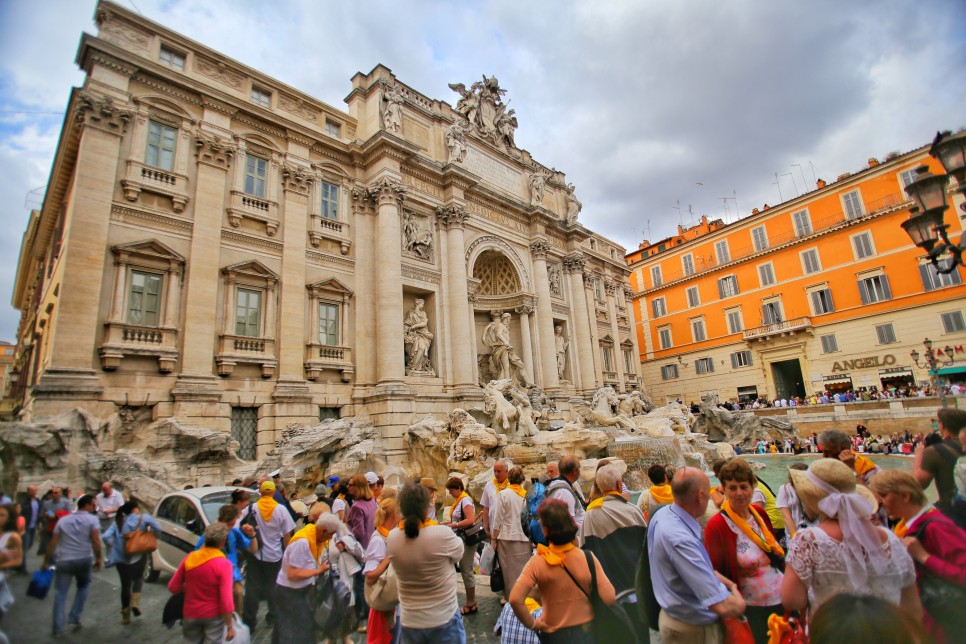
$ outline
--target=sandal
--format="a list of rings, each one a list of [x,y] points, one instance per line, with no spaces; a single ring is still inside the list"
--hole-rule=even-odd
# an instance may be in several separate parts
[[[471,604],[468,603],[461,608],[461,615],[469,615],[474,614],[478,612],[478,604],[475,602]]]

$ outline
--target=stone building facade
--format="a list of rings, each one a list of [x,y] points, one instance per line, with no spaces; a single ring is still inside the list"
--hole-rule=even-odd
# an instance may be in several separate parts
[[[17,359],[19,405],[35,419],[80,406],[99,418],[109,418],[121,406],[150,407],[155,418],[173,417],[236,433],[248,458],[264,455],[286,426],[336,416],[368,417],[382,430],[388,453],[401,453],[403,429],[427,413],[477,405],[481,383],[522,361],[519,377],[561,403],[606,384],[625,390],[642,386],[623,248],[585,228],[578,219],[581,205],[562,172],[546,168],[513,143],[517,121],[496,78],[452,86],[459,96],[456,108],[407,86],[382,65],[354,76],[344,112],[106,1],[96,9],[98,36],[83,35],[77,57],[86,82],[72,91],[43,206],[33,213],[25,234],[13,302],[22,312]]]

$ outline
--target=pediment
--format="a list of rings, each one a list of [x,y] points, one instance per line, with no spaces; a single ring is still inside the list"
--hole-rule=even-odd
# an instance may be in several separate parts
[[[626,339],[620,343],[620,346],[624,348],[633,348],[633,344],[630,339]]]
[[[605,334],[605,335],[601,337],[600,342],[602,343],[613,344],[614,342],[613,338],[608,334]]]
[[[262,263],[256,260],[250,260],[223,267],[222,272],[226,274],[240,275],[267,280],[278,280],[278,275]]]
[[[347,286],[339,280],[335,278],[327,278],[311,284],[306,287],[309,291],[316,295],[323,293],[330,294],[338,294],[342,296],[350,297],[354,295],[353,291]]]
[[[129,257],[133,256],[145,259],[162,259],[168,261],[185,262],[185,258],[181,255],[164,244],[154,239],[136,242],[116,245],[111,248],[117,257],[127,256]]]

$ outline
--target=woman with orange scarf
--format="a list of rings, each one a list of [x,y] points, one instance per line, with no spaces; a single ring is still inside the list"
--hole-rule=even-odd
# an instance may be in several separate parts
[[[458,477],[452,477],[446,481],[446,488],[455,501],[451,508],[450,521],[446,525],[454,530],[459,537],[459,530],[471,527],[476,521],[477,517],[473,500],[465,490],[464,482]],[[475,614],[478,610],[475,591],[475,574],[474,567],[476,551],[476,545],[468,545],[464,544],[464,553],[459,563],[459,567],[466,594],[466,603],[461,609],[461,615]]]
[[[207,527],[204,534],[204,547],[188,554],[179,566],[168,585],[171,594],[185,593],[182,628],[184,642],[222,642],[234,639],[235,635],[233,620],[233,567],[222,551],[228,536],[228,527],[225,523],[216,522]]]
[[[590,627],[594,617],[593,609],[585,592],[591,586],[591,575],[584,552],[576,547],[577,526],[563,501],[551,498],[541,502],[537,514],[543,532],[549,542],[548,546],[538,545],[538,551],[526,564],[510,593],[509,602],[516,616],[524,626],[538,633],[541,643],[594,644],[596,640]],[[617,600],[615,590],[596,558],[590,555],[596,568],[597,590],[602,601],[609,606]],[[526,607],[526,599],[534,588],[538,588],[542,601],[543,615],[535,619]]]
[[[376,525],[365,554],[365,563],[362,571],[367,585],[374,585],[389,567],[390,562],[387,556],[388,537],[390,532],[400,520],[397,499],[393,497],[381,499],[375,517]],[[367,644],[390,644],[399,634],[398,622],[394,617],[396,611],[380,611],[370,606],[367,625]]]
[[[520,517],[525,504],[526,492],[522,486],[524,474],[521,468],[516,466],[510,469],[508,476],[509,485],[498,493],[490,524],[493,547],[499,559],[506,589],[512,588],[532,553],[530,539],[523,531]]]
[[[756,483],[755,475],[747,462],[739,458],[727,462],[721,469],[718,476],[723,488],[725,498],[721,512],[710,519],[705,530],[705,546],[715,570],[736,583],[747,605],[746,615],[757,643],[768,642],[768,617],[775,612],[781,613],[781,591],[785,553],[775,539],[770,521],[763,508],[750,504]]]

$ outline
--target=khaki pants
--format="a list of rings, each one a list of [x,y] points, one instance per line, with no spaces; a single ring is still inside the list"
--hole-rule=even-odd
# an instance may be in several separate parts
[[[676,619],[667,614],[664,610],[661,610],[659,620],[659,631],[663,644],[723,644],[724,640],[723,630],[720,622],[702,626],[690,624]]]

